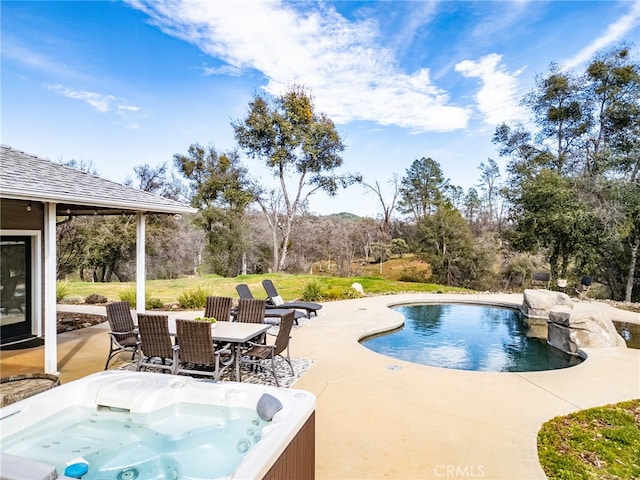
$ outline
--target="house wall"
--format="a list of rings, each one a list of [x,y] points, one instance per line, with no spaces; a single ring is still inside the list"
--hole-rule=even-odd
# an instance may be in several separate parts
[[[0,229],[29,230],[43,230],[44,222],[44,205],[39,202],[31,202],[9,199],[0,199]],[[28,204],[31,204],[31,211],[27,211]]]
[[[39,231],[41,239],[43,237],[44,221],[44,204],[40,202],[31,202],[19,200],[2,198],[0,201],[0,230],[5,231],[15,230],[20,231]],[[34,288],[34,295],[38,292],[44,292],[44,242],[40,242],[40,260],[37,264],[41,266],[35,280],[40,282],[39,288]],[[33,312],[32,325],[32,333],[36,334],[40,331],[42,331],[43,325],[33,324],[37,319],[44,319],[44,301],[39,301],[35,304],[39,306],[39,312]],[[28,208],[29,204],[31,208],[29,212]]]

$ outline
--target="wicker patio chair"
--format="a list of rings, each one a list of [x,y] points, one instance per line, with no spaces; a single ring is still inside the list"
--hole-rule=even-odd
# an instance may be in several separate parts
[[[219,321],[229,321],[231,317],[232,306],[234,300],[230,297],[212,296],[208,296],[206,299],[205,311],[204,312],[204,317],[210,318],[214,318]]]
[[[236,321],[248,323],[264,323],[265,315],[266,301],[257,299],[245,299],[241,298],[238,302],[238,306],[236,312]]]
[[[107,360],[104,369],[106,370],[112,358],[122,352],[132,352],[132,361],[137,353],[138,343],[138,331],[133,320],[130,307],[128,301],[121,301],[108,304],[106,307],[107,318],[110,326],[110,348]]]
[[[311,313],[314,313],[317,317],[317,313],[322,307],[322,305],[317,303],[300,301],[285,302],[278,293],[273,283],[270,279],[266,279],[261,282],[268,296],[268,302],[278,308],[287,308],[305,310],[307,318],[310,318]]]
[[[140,341],[138,354],[137,369],[139,371],[143,368],[156,368],[167,371],[174,374],[178,364],[178,347],[173,345],[172,338],[169,332],[168,319],[167,315],[146,314],[138,313],[138,325]],[[157,363],[154,359],[158,359],[161,363]]]
[[[228,344],[222,346],[217,349],[214,344],[211,331],[211,324],[207,322],[177,319],[176,326],[179,349],[179,360],[176,374],[213,376],[217,382],[221,372],[226,366],[232,365],[232,353]],[[227,361],[221,360],[221,356],[225,356]]]
[[[280,328],[276,336],[274,344],[262,344],[249,342],[248,348],[243,351],[242,363],[252,366],[258,366],[267,370],[272,374],[275,380],[276,386],[280,386],[276,370],[275,358],[279,356],[287,362],[294,376],[295,372],[291,362],[289,351],[290,335],[294,319],[294,312],[290,311],[281,318]]]

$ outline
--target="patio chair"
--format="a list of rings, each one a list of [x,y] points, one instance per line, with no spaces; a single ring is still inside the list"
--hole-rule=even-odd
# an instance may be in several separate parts
[[[541,271],[537,272],[533,272],[532,277],[532,288],[544,288],[548,289],[550,285],[551,278],[551,274],[548,272]]]
[[[311,313],[314,313],[317,317],[317,311],[322,308],[321,304],[310,302],[297,301],[291,302],[285,302],[278,293],[272,281],[268,279],[264,279],[262,284],[267,294],[269,302],[279,308],[289,308],[305,310],[307,318],[310,318]]]
[[[206,299],[205,311],[204,312],[204,317],[210,318],[214,318],[219,321],[229,321],[231,318],[231,313],[233,304],[233,300],[231,297],[209,296]]]
[[[266,302],[265,300],[239,298],[238,305],[236,311],[235,320],[239,322],[252,323],[264,323],[265,316]]]
[[[593,280],[591,276],[583,276],[580,282],[576,288],[576,293],[578,296],[579,302],[586,298],[589,291],[591,287]]]
[[[168,325],[168,315],[163,315],[138,313],[138,326],[140,339],[137,366],[137,371],[141,371],[143,367],[148,368],[157,368],[174,374],[178,364],[178,347],[173,345]],[[159,359],[161,363],[153,360]],[[170,363],[166,362],[170,359]]]
[[[186,320],[176,319],[177,342],[179,346],[179,359],[177,368],[175,373],[179,374],[211,376],[217,381],[218,380],[222,369],[227,366],[232,364],[231,360],[227,362],[221,362],[221,355],[227,354],[230,360],[232,352],[230,351],[228,344],[216,350],[212,336],[210,323],[191,320]],[[221,369],[221,363],[224,367]]]
[[[274,344],[259,343],[249,342],[248,347],[243,353],[242,363],[252,366],[258,366],[267,370],[272,374],[275,380],[276,386],[280,387],[276,369],[275,358],[278,356],[287,362],[291,370],[292,375],[296,375],[291,362],[289,351],[290,335],[294,319],[294,313],[291,311],[282,317],[279,330],[276,336]],[[265,361],[269,361],[267,366]]]
[[[107,318],[110,326],[110,347],[108,357],[104,368],[106,371],[112,358],[118,354],[124,352],[132,352],[132,361],[137,353],[138,343],[138,330],[134,323],[129,304],[126,300],[109,304],[106,307]]]
[[[280,318],[290,310],[290,308],[285,308],[267,303],[265,305],[265,317],[270,318]],[[249,288],[246,284],[240,284],[236,286],[236,291],[241,299],[255,299]],[[298,319],[300,318],[307,317],[306,313],[294,309],[294,324],[298,325]],[[235,318],[236,313],[236,309],[232,310],[232,314]]]

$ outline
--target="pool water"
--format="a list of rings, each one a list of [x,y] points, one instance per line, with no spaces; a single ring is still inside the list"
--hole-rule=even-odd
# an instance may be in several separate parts
[[[636,324],[623,322],[614,322],[614,325],[617,331],[623,338],[628,348],[640,349],[640,324]]]
[[[526,326],[522,320],[520,312],[512,309],[488,306],[457,304],[399,305],[393,309],[405,315],[405,323],[403,327],[392,332],[364,339],[361,343],[366,347],[378,353],[409,362],[439,367],[472,371],[513,372],[539,371],[566,368],[582,362],[580,357],[567,354],[546,344],[546,340],[527,337]]]
[[[260,441],[262,429],[266,424],[253,409],[241,407],[228,407],[183,403],[179,403],[150,413],[132,413],[105,408],[100,410],[74,406],[31,427],[2,440],[2,451],[53,465],[61,474],[69,463],[87,463],[89,468],[82,480],[187,479],[213,479],[230,475],[255,443]]]

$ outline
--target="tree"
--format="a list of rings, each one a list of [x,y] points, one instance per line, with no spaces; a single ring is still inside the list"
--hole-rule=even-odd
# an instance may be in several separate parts
[[[124,183],[144,191],[149,192],[167,198],[175,200],[179,200],[182,192],[182,186],[179,180],[173,176],[169,177],[169,170],[167,164],[164,163],[154,168],[148,164],[139,165],[134,167],[134,172],[137,179],[137,185],[132,181],[129,180]]]
[[[472,225],[478,218],[482,203],[477,191],[475,188],[471,187],[467,192],[464,198],[464,213],[467,221]]]
[[[174,162],[179,171],[188,181],[191,204],[199,210],[194,222],[205,231],[210,265],[214,273],[224,276],[234,276],[242,271],[243,260],[247,250],[247,229],[245,223],[245,213],[248,206],[256,197],[256,188],[249,176],[247,169],[241,165],[237,153],[233,152],[219,154],[213,145],[206,147],[194,144],[189,147],[187,155],[174,154]]]
[[[419,221],[418,228],[419,254],[430,263],[434,274],[438,277],[439,281],[449,285],[467,285],[473,281],[473,272],[474,239],[468,223],[463,219],[458,210],[454,209],[447,201],[439,204],[435,212]]]
[[[610,50],[597,53],[582,74],[564,71],[554,64],[546,76],[538,78],[536,88],[527,97],[525,103],[533,112],[538,130],[530,133],[523,125],[501,125],[496,130],[493,141],[501,146],[500,153],[511,157],[507,167],[509,177],[505,192],[511,208],[510,217],[515,228],[506,234],[518,249],[531,252],[542,251],[548,259],[553,272],[564,276],[571,268],[576,276],[592,273],[599,282],[607,284],[614,298],[633,299],[633,287],[637,281],[639,242],[636,235],[640,224],[635,192],[640,179],[640,64],[631,55],[630,46],[620,45]]]
[[[580,81],[571,74],[562,70],[558,65],[552,64],[546,76],[537,78],[536,88],[525,97],[524,103],[533,111],[536,124],[540,127],[537,139],[540,145],[550,141],[549,151],[554,154],[544,158],[550,159],[554,165],[545,165],[549,168],[553,168],[558,172],[563,172],[572,167],[576,150],[580,145],[579,140],[589,127],[588,107],[585,106],[581,92],[583,86]]]
[[[400,194],[400,199],[398,203],[398,208],[402,213],[411,214],[416,222],[424,219],[435,210],[436,206],[440,203],[443,197],[443,191],[448,184],[448,180],[445,180],[439,164],[431,158],[423,158],[415,160],[412,164],[401,181]]]
[[[363,186],[367,189],[376,194],[382,208],[383,214],[381,229],[386,235],[390,235],[392,227],[391,224],[393,213],[396,207],[397,200],[400,193],[398,177],[395,172],[392,178],[388,183],[393,187],[393,192],[390,200],[386,201],[385,200],[383,193],[378,181],[375,182],[375,186],[367,183],[363,181]]]
[[[498,180],[501,176],[500,170],[495,160],[489,158],[486,164],[481,161],[479,168],[481,172],[480,182],[476,185],[484,191],[488,212],[488,224],[491,225],[494,221],[494,214],[496,223],[499,223],[499,218],[495,211],[495,207],[497,200],[499,184],[498,186]]]
[[[519,190],[512,193],[513,208],[511,212],[514,227],[506,236],[517,250],[532,252],[544,251],[548,257],[553,278],[567,278],[567,273],[573,261],[575,265],[585,265],[596,244],[598,236],[596,228],[599,222],[595,213],[586,199],[581,196],[579,187],[571,180],[552,170],[543,170],[540,174],[521,184]]]
[[[244,119],[232,123],[237,143],[253,158],[261,158],[273,172],[280,186],[274,191],[263,190],[257,199],[272,232],[273,250],[272,271],[280,271],[285,269],[291,232],[295,217],[311,195],[320,190],[334,196],[340,186],[344,188],[353,183],[361,181],[361,176],[348,174],[340,176],[334,172],[344,163],[341,156],[344,146],[333,122],[324,114],[316,112],[312,96],[302,87],[293,85],[283,94],[274,98],[256,95],[249,105],[249,112]]]

